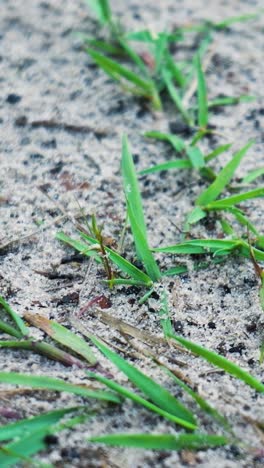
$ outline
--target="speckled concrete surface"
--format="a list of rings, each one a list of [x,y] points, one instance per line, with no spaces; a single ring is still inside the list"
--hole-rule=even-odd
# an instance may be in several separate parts
[[[0,251],[0,281],[2,293],[18,313],[26,311],[41,313],[69,326],[69,318],[91,299],[100,294],[108,296],[113,306],[107,312],[149,332],[162,336],[156,311],[157,301],[139,306],[136,300],[141,292],[120,288],[110,293],[101,282],[102,274],[94,264],[89,268],[88,261],[62,264],[61,259],[74,252],[53,239],[56,231],[62,228],[69,233],[74,233],[72,223],[58,219],[65,211],[70,215],[78,214],[79,204],[88,214],[96,213],[99,220],[104,223],[104,233],[118,241],[124,218],[124,200],[120,175],[121,134],[127,132],[139,170],[173,156],[170,147],[145,140],[141,133],[152,129],[167,130],[174,127],[177,117],[173,108],[168,108],[164,115],[153,115],[139,102],[125,93],[92,64],[80,47],[80,43],[73,33],[79,31],[95,34],[96,24],[82,1],[2,0],[0,19],[0,130],[0,244],[4,245],[25,236],[23,241],[13,243]],[[189,366],[183,369],[205,398],[231,420],[235,433],[250,449],[232,447],[203,451],[194,454],[111,449],[88,444],[86,440],[91,435],[121,431],[174,432],[173,426],[128,402],[117,409],[113,407],[102,409],[96,418],[70,432],[60,435],[57,443],[48,448],[41,458],[57,467],[179,467],[183,466],[220,467],[261,467],[264,461],[260,451],[263,438],[247,421],[248,417],[263,421],[264,405],[263,398],[245,385],[226,375],[208,372],[210,366],[200,360],[180,354],[173,350],[156,349],[171,364],[172,357],[182,360]],[[191,268],[188,276],[163,280],[170,294],[171,315],[178,331],[187,337],[221,353],[263,380],[263,370],[258,361],[263,319],[258,299],[258,286],[251,263],[233,257],[226,264],[194,273]],[[264,120],[263,77],[264,24],[262,17],[249,24],[235,24],[228,32],[214,34],[214,63],[208,70],[209,95],[250,93],[258,97],[256,102],[227,108],[211,117],[211,121],[237,149],[250,138],[257,140],[237,173],[239,177],[263,163]],[[181,239],[178,231],[202,186],[197,174],[186,174],[172,171],[162,176],[158,174],[142,178],[141,185],[149,232],[151,246],[167,245]],[[219,20],[225,17],[254,11],[261,6],[261,1],[243,1],[165,0],[157,3],[150,0],[121,2],[112,0],[113,8],[128,28],[139,29],[148,26],[155,31],[205,19]],[[1,350],[0,369],[61,377],[73,382],[82,382],[85,376],[81,370],[66,368],[41,356],[25,352]],[[20,417],[38,414],[45,410],[80,403],[83,399],[63,394],[8,394],[6,386],[0,385],[0,406],[11,408]],[[115,330],[101,324],[96,318],[83,315],[83,324],[118,346],[121,338]],[[135,363],[178,395],[179,391],[149,360],[137,359]],[[251,219],[263,230],[263,200],[247,203]],[[220,226],[202,222],[193,230],[196,236],[217,235]],[[219,431],[215,424],[201,414],[201,428],[211,433]],[[185,259],[159,256],[161,267],[168,267]],[[64,127],[46,128],[35,123],[49,120],[63,123]],[[55,270],[62,276],[52,281],[38,272]],[[203,147],[206,152],[223,139],[204,140]],[[129,235],[125,243],[128,257],[132,259],[134,250]],[[120,382],[126,383],[124,378],[100,358]],[[214,164],[217,169],[230,157],[230,153]],[[77,126],[86,126],[85,131],[77,131]],[[35,337],[41,337],[42,333],[34,329]],[[182,400],[195,408],[184,395]]]

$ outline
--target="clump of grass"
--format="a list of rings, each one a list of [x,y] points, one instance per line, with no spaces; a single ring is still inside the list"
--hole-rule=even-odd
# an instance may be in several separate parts
[[[261,238],[261,237],[257,230],[247,217],[245,213],[239,208],[236,206],[243,202],[255,198],[264,197],[264,188],[259,188],[220,199],[217,199],[227,186],[233,177],[237,168],[253,143],[253,141],[250,141],[240,150],[234,155],[232,159],[220,172],[214,180],[205,191],[200,194],[195,202],[196,206],[187,219],[187,225],[193,224],[206,217],[209,212],[227,212],[233,215],[239,223],[246,227],[258,237]]]
[[[211,31],[224,29],[234,23],[251,19],[256,16],[247,15],[226,20],[218,24],[208,22],[195,28],[178,28],[176,32],[172,33],[163,32],[155,34],[148,30],[126,33],[112,12],[109,1],[105,0],[89,0],[88,5],[94,12],[100,25],[108,29],[109,38],[105,40],[84,37],[85,49],[98,66],[113,79],[120,83],[124,90],[138,96],[143,97],[150,101],[154,109],[161,110],[163,106],[161,96],[165,94],[171,99],[183,119],[188,125],[194,127],[196,119],[193,114],[196,110],[194,105],[188,109],[185,103],[185,99],[189,86],[196,74],[197,81],[197,106],[198,110],[197,119],[198,125],[205,134],[208,122],[208,109],[217,106],[236,104],[242,100],[251,99],[247,96],[218,98],[209,102],[207,100],[206,84],[201,60],[211,41]],[[183,41],[185,36],[193,31],[202,31],[202,40],[198,43],[196,52],[192,60],[177,63],[170,51],[170,47],[173,42]],[[132,45],[136,41],[145,46],[146,51],[140,54]],[[131,63],[133,68],[120,63],[120,59]]]
[[[124,135],[123,141],[121,167],[123,178],[125,198],[126,198],[127,211],[133,237],[135,243],[138,260],[142,263],[143,271],[138,268],[114,250],[107,247],[104,244],[102,233],[100,231],[100,242],[98,242],[98,234],[97,238],[89,236],[84,231],[79,231],[80,236],[87,244],[73,239],[63,233],[58,233],[56,237],[60,240],[67,243],[85,255],[94,256],[97,261],[103,263],[103,258],[107,258],[108,265],[105,269],[108,277],[107,281],[110,286],[120,284],[150,287],[161,278],[161,273],[157,264],[149,247],[147,237],[147,232],[142,205],[142,201],[132,156],[128,146],[127,138]],[[111,269],[111,279],[109,276],[110,265],[109,261],[115,264],[123,274],[128,275],[128,279],[121,276],[115,277]],[[103,255],[98,255],[98,249],[102,252],[103,248]],[[93,231],[94,235],[98,230],[97,226]]]

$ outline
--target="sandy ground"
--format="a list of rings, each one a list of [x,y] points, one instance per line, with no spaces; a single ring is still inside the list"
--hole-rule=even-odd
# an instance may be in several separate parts
[[[4,245],[36,231],[34,235],[0,250],[0,276],[1,292],[18,313],[37,312],[69,326],[69,317],[97,295],[104,294],[111,300],[112,306],[107,312],[149,332],[162,336],[156,312],[158,302],[154,299],[139,307],[137,300],[143,292],[124,288],[110,292],[101,282],[103,272],[87,260],[64,263],[63,259],[75,252],[53,239],[56,231],[62,228],[69,233],[74,233],[72,222],[54,222],[65,212],[71,215],[78,213],[78,202],[87,214],[96,213],[99,221],[104,223],[104,233],[118,241],[124,218],[124,202],[120,172],[121,135],[126,131],[139,170],[172,156],[171,148],[148,141],[141,134],[150,129],[166,130],[177,127],[177,115],[171,106],[164,115],[153,115],[137,100],[123,92],[95,66],[80,48],[80,42],[72,33],[79,31],[95,34],[96,25],[82,1],[2,0],[0,19],[0,76],[1,86],[0,109],[1,146],[0,159],[0,244]],[[264,399],[245,385],[221,373],[208,373],[210,366],[198,359],[183,355],[174,350],[156,349],[157,353],[173,367],[172,358],[183,360],[188,366],[182,369],[208,401],[227,416],[233,424],[235,434],[251,447],[250,451],[231,446],[214,450],[201,451],[196,454],[110,449],[86,443],[87,436],[112,432],[174,432],[172,425],[128,402],[119,408],[104,408],[94,419],[70,432],[62,434],[54,445],[48,447],[40,460],[51,462],[57,467],[178,467],[182,466],[221,467],[260,467],[264,461],[259,450],[264,439],[245,418],[263,419]],[[251,263],[233,257],[224,265],[164,281],[170,294],[171,315],[177,331],[189,338],[221,353],[263,380],[263,370],[258,361],[263,319],[258,299],[258,286]],[[263,85],[264,23],[260,18],[252,23],[236,25],[228,32],[215,34],[213,65],[208,70],[209,95],[250,93],[259,97],[256,102],[228,108],[211,116],[211,121],[237,149],[250,138],[255,138],[256,142],[238,172],[238,177],[263,163],[264,120]],[[169,245],[180,240],[179,228],[202,187],[198,176],[176,172],[142,178],[141,186],[151,246]],[[150,26],[156,32],[172,25],[198,21],[205,18],[219,20],[225,17],[255,11],[262,1],[243,1],[165,0],[158,2],[147,0],[124,2],[113,0],[112,5],[126,26],[134,30]],[[77,383],[84,380],[83,371],[68,368],[33,353],[3,350],[1,354],[0,369],[61,377]],[[83,399],[72,396],[37,392],[26,394],[8,394],[6,386],[0,385],[0,406],[11,408],[20,417],[34,415],[47,410],[81,403]],[[115,330],[101,324],[99,320],[84,315],[83,324],[114,344],[123,347],[124,341]],[[133,359],[137,365],[162,382],[177,395],[182,394],[148,359]],[[263,201],[248,202],[250,217],[259,227],[263,226]],[[195,227],[194,234],[198,236],[215,236],[219,231],[219,225],[208,222]],[[186,259],[159,256],[160,267],[168,267]],[[209,419],[201,415],[202,429],[212,433],[220,430]],[[49,120],[65,124],[63,128],[46,128],[33,122]],[[206,152],[224,140],[215,137],[204,141],[203,147]],[[133,259],[133,246],[128,235],[125,248],[129,259]],[[120,382],[126,383],[125,378],[100,358]],[[58,277],[52,280],[38,272],[58,271]],[[66,125],[87,126],[86,131],[79,131]],[[195,409],[185,395],[181,399]],[[41,332],[35,330],[35,337],[42,337]],[[230,154],[221,158],[222,165]]]

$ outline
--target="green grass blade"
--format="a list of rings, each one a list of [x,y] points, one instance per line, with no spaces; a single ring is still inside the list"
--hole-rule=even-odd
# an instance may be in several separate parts
[[[154,450],[174,450],[179,451],[184,449],[193,450],[199,450],[211,447],[217,447],[225,445],[228,443],[228,439],[223,436],[200,434],[181,434],[177,436],[169,434],[128,434],[120,433],[122,434],[106,435],[97,437],[93,437],[88,440],[91,442],[96,442],[114,446],[139,448],[147,450],[151,449]]]
[[[251,252],[251,249],[253,253],[256,260],[263,261],[264,261],[264,251],[251,246],[249,246],[249,244],[244,241],[241,241],[241,245],[240,250],[241,255],[247,258],[251,258],[250,250]]]
[[[1,320],[0,321],[0,330],[5,333],[11,336],[13,336],[17,338],[22,338],[23,336],[20,331],[16,329],[10,325],[5,322]]]
[[[108,254],[111,261],[123,272],[134,278],[134,280],[145,284],[145,286],[152,286],[152,279],[148,275],[138,268],[132,264],[132,263],[125,259],[115,251],[105,246],[105,249]],[[80,231],[80,235],[87,241],[93,243],[98,242]]]
[[[210,262],[198,262],[194,263],[193,267],[194,271],[198,271],[209,267],[213,264],[217,264],[222,263],[225,259],[222,257],[210,259]],[[188,269],[187,266],[181,265],[182,266],[173,267],[167,270],[163,271],[163,276],[173,276],[188,273]]]
[[[171,74],[165,69],[163,69],[162,76],[167,89],[170,96],[176,107],[186,123],[190,126],[194,125],[193,124],[192,120],[184,106],[180,95],[176,87],[175,87],[171,78]]]
[[[175,340],[183,346],[197,355],[203,358],[213,365],[222,369],[226,372],[247,384],[256,390],[260,392],[264,393],[264,384],[234,363],[223,357],[213,351],[208,350],[208,349],[174,334],[170,337]]]
[[[173,333],[173,329],[170,317],[170,313],[169,309],[167,292],[163,289],[161,293],[160,303],[160,307],[159,311],[160,321],[163,331],[165,338],[172,334]]]
[[[171,134],[164,133],[157,131],[149,131],[144,133],[145,137],[157,139],[163,141],[170,143],[177,153],[178,152],[182,152],[186,147],[186,145],[183,139],[175,135]]]
[[[220,208],[231,207],[244,201],[251,199],[262,197],[264,196],[264,187],[263,187],[251,191],[229,197],[214,201],[208,204],[206,208],[210,210]]]
[[[235,23],[248,21],[252,19],[257,19],[262,11],[261,9],[259,12],[259,13],[248,14],[231,17],[228,18],[220,22],[212,24],[214,25],[214,28],[220,29],[224,29]]]
[[[202,67],[201,60],[199,54],[198,54],[195,61],[197,76],[197,80],[198,86],[197,86],[198,108],[198,124],[200,128],[204,129],[207,127],[208,123],[208,111],[207,94],[205,78],[204,73]]]
[[[258,238],[260,234],[259,233],[253,224],[242,211],[235,207],[229,207],[225,209],[225,210],[233,215],[241,225],[245,226],[252,232],[253,232]],[[227,234],[229,235],[231,234],[232,235],[235,233],[234,232],[231,227],[231,231]]]
[[[216,175],[212,169],[208,167],[202,167],[199,171],[201,176],[205,178],[206,179],[211,182],[215,180],[217,176]]]
[[[126,196],[128,215],[136,247],[137,253],[145,268],[149,276],[153,281],[157,281],[161,275],[157,264],[149,248],[147,238],[146,228],[143,210],[141,197],[139,189],[138,182],[132,156],[129,149],[126,136],[123,137],[122,159],[121,164],[125,194]]]
[[[183,266],[179,266],[170,268],[169,269],[162,272],[162,276],[177,276],[183,274],[188,273],[188,269],[187,266],[181,265]]]
[[[92,341],[107,358],[123,372],[134,385],[138,388],[156,405],[165,411],[169,413],[194,425],[195,425],[195,419],[191,412],[184,407],[178,400],[163,387],[144,374],[140,371],[107,347],[93,336],[90,336]]]
[[[204,167],[205,163],[204,156],[200,149],[198,147],[194,146],[189,146],[186,148],[186,152],[193,167],[194,168],[196,169],[200,169]]]
[[[5,468],[16,465],[23,462],[23,466],[32,466],[32,459],[28,457],[30,457],[38,452],[47,448],[45,441],[45,437],[50,433],[51,428],[47,428],[28,434],[16,441],[7,444],[0,447],[0,464],[1,468]]]
[[[264,175],[264,167],[257,169],[249,172],[242,180],[242,183],[250,183],[257,179],[258,178]]]
[[[197,73],[196,61],[198,54],[201,60],[202,60],[208,50],[208,48],[211,42],[212,42],[211,31],[205,28],[204,27],[204,32],[205,30],[206,34],[202,35],[202,39],[201,39],[195,54],[192,61],[192,65],[187,77],[187,83],[186,90],[188,90],[188,85],[192,87],[192,81],[195,80]],[[183,101],[185,100],[186,96],[186,94],[183,99]]]
[[[25,466],[35,466],[34,461],[30,457],[38,452],[47,448],[47,445],[45,441],[45,437],[51,434],[55,434],[64,429],[71,428],[80,423],[83,423],[86,418],[91,415],[84,415],[71,418],[63,423],[56,423],[31,432],[26,434],[19,439],[5,445],[0,448],[0,466],[6,468],[15,464],[24,462]]]
[[[28,329],[21,318],[9,305],[1,295],[0,297],[0,309],[2,305],[2,308],[7,312],[14,322],[18,328],[21,333],[22,336],[27,336],[28,334]]]
[[[219,250],[232,250],[240,246],[241,242],[239,240],[201,239],[195,239],[171,246],[163,247],[152,249],[153,251],[158,252],[174,254],[199,254],[211,252],[215,252]]]
[[[205,162],[207,163],[214,159],[219,155],[227,151],[231,148],[232,144],[226,144],[218,147],[210,153],[209,154],[205,156]]]
[[[108,42],[91,38],[84,35],[78,35],[81,40],[89,47],[93,48],[98,49],[102,52],[115,56],[122,56],[124,53],[123,49]]]
[[[216,98],[208,102],[208,108],[220,107],[223,106],[230,105],[234,105],[238,104],[242,102],[250,102],[255,101],[256,98],[253,96],[246,95],[242,95],[238,97],[230,97],[228,96]]]
[[[207,216],[207,213],[198,206],[197,206],[190,212],[187,218],[187,222],[186,223],[187,225],[185,229],[187,231],[189,230],[189,226],[190,224],[194,224],[196,223]]]
[[[219,174],[215,180],[197,199],[196,204],[202,206],[214,201],[221,193],[224,189],[229,183],[241,161],[246,154],[248,150],[252,145],[254,141],[250,141],[239,151],[235,154],[230,162],[221,170]]]
[[[151,286],[152,282],[151,278],[131,263],[125,259],[112,249],[105,247],[105,249],[108,254],[111,261],[122,271],[132,277],[136,281],[147,286]],[[97,253],[93,250],[89,250],[89,246],[80,241],[76,241],[61,232],[56,234],[56,238],[66,243],[85,255],[91,256],[95,255],[95,257],[98,261],[102,261],[101,260]],[[97,244],[97,240],[92,238],[81,232],[80,234],[85,240],[91,244]],[[93,252],[93,254],[90,253]]]
[[[103,280],[103,282],[109,285],[123,285],[141,287],[150,287],[152,283],[152,282],[150,278],[151,283],[147,284],[146,283],[130,279],[120,278],[113,278],[115,279],[107,280]]]
[[[164,66],[164,59],[166,55],[166,53],[168,49],[168,39],[166,34],[159,34],[154,43],[154,50],[155,70],[155,75],[159,75],[162,70]]]
[[[174,160],[159,164],[143,170],[139,172],[139,175],[144,175],[171,169],[188,169],[192,168],[192,165],[190,161],[186,159],[176,159]]]
[[[219,221],[221,225],[223,231],[226,236],[235,236],[235,232],[233,228],[230,223],[226,220],[222,218],[220,218]]]
[[[109,402],[119,403],[120,399],[114,394],[109,392],[105,392],[100,390],[91,390],[80,385],[71,384],[64,381],[62,379],[52,378],[45,376],[32,376],[28,374],[25,374],[13,372],[0,372],[0,383],[5,383],[17,385],[21,385],[33,388],[40,388],[48,390],[52,390],[56,391],[72,393],[87,398],[92,398],[100,400],[111,401]]]
[[[144,76],[149,75],[148,72],[148,70],[140,56],[131,48],[127,40],[122,36],[123,37],[119,37],[119,42],[127,54],[130,58],[135,64],[139,69]]]
[[[151,98],[153,93],[153,83],[149,81],[143,79],[126,67],[123,66],[111,59],[90,48],[85,48],[86,52],[90,55],[97,64],[99,66],[110,76],[114,79],[121,82],[123,78],[124,79],[135,85],[141,92],[145,97]]]
[[[135,168],[132,156],[128,144],[127,138],[124,134],[122,142],[122,151],[121,168],[123,179],[123,183],[125,195],[127,200],[131,204],[131,209],[134,213],[134,217],[138,220],[141,230],[144,236],[146,236],[147,231],[144,217],[142,201],[138,182]]]
[[[161,416],[174,423],[191,430],[195,430],[197,426],[168,412],[159,407],[138,395],[125,387],[120,385],[115,382],[100,375],[88,371],[87,373],[89,377],[96,379],[98,381],[122,396],[129,399],[155,413]]]
[[[68,236],[64,233],[63,232],[60,232],[56,233],[56,239],[61,241],[72,247],[79,252],[86,256],[95,258],[95,260],[99,263],[101,263],[101,259],[96,250],[90,249],[90,246],[72,238]],[[97,242],[94,238],[94,243],[97,244]]]
[[[129,202],[127,204],[127,210],[136,247],[137,252],[139,257],[142,262],[145,269],[147,273],[152,280],[154,282],[158,281],[161,277],[161,273],[152,253],[150,249],[146,238],[143,234],[140,228],[136,218]]]
[[[112,16],[110,5],[108,1],[109,0],[85,0],[89,7],[93,10],[97,17],[98,21],[102,24],[108,23],[111,22]]]
[[[181,70],[177,65],[169,52],[167,52],[166,55],[167,67],[173,79],[175,80],[179,87],[183,88],[184,87],[186,83],[186,79]]]
[[[161,365],[160,367],[172,378],[177,385],[178,385],[187,393],[194,399],[197,404],[202,410],[208,414],[225,428],[230,428],[229,422],[228,422],[226,418],[222,415],[214,408],[204,399],[188,385],[181,380],[173,373],[167,368]]]
[[[134,32],[130,32],[126,34],[126,38],[129,40],[133,41],[144,42],[150,44],[154,44],[157,39],[160,35],[164,35],[167,37],[167,41],[172,42],[178,41],[184,38],[180,31],[175,32],[177,33],[170,34],[164,33],[164,32],[156,34],[157,33],[153,34],[153,32],[148,29],[146,30],[142,30]]]
[[[72,408],[60,409],[52,411],[36,416],[21,420],[17,422],[5,425],[0,427],[0,441],[10,440],[16,437],[22,437],[25,433],[34,432],[50,426],[58,422],[65,415],[70,413],[75,412],[82,407],[74,407]]]
[[[28,320],[36,327],[42,330],[54,340],[68,348],[84,358],[87,362],[93,365],[97,362],[97,360],[93,352],[88,344],[81,338],[72,332],[62,325],[56,322],[38,314],[26,314],[25,316],[26,320]]]

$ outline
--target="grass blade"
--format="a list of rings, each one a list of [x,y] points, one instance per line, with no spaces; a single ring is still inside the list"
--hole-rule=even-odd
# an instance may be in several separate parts
[[[189,158],[193,168],[198,169],[204,168],[205,164],[204,156],[199,148],[194,146],[189,146],[186,148],[186,152]]]
[[[2,306],[12,319],[20,331],[22,336],[27,336],[28,334],[28,329],[21,318],[9,305],[4,299],[1,295],[0,298],[0,307]]]
[[[185,231],[189,231],[189,226],[190,224],[194,224],[196,223],[207,216],[207,215],[206,211],[205,211],[198,206],[196,206],[189,214],[187,218],[186,224]]]
[[[85,407],[74,407],[72,408],[60,409],[52,411],[36,416],[21,420],[17,422],[5,425],[0,427],[0,441],[10,440],[16,437],[22,437],[25,433],[34,432],[46,428],[58,422],[61,418],[67,414],[74,412]]]
[[[228,207],[231,207],[244,201],[255,198],[263,197],[264,195],[264,186],[263,188],[259,188],[251,191],[236,195],[219,200],[214,201],[206,206],[206,209],[212,210],[215,209],[220,209]]]
[[[263,176],[264,174],[264,167],[257,169],[250,172],[242,179],[242,183],[250,183],[252,182],[259,177]]]
[[[127,210],[136,247],[136,249],[145,269],[152,280],[154,282],[159,280],[161,276],[161,273],[158,266],[148,245],[147,239],[143,234],[140,228],[136,218],[129,202],[127,204]]]
[[[19,339],[20,338],[24,337],[23,336],[20,331],[19,331],[10,325],[5,322],[1,320],[0,321],[0,330],[5,333],[9,335],[13,336]]]
[[[0,382],[5,383],[17,385],[21,385],[34,388],[40,388],[48,390],[52,390],[56,391],[72,393],[87,398],[91,398],[118,403],[121,401],[115,394],[109,392],[105,392],[100,390],[92,390],[84,386],[72,384],[66,382],[61,379],[46,377],[48,376],[32,376],[28,374],[25,374],[13,372],[0,372]]]
[[[118,367],[118,369],[122,371],[136,387],[140,389],[151,401],[162,409],[169,413],[194,425],[195,425],[195,420],[191,412],[185,408],[182,404],[178,402],[176,398],[172,395],[164,388],[130,364],[124,359],[104,345],[101,341],[97,340],[94,336],[90,336],[91,340],[108,359]]]
[[[125,53],[121,47],[117,46],[105,41],[101,40],[94,39],[86,36],[87,35],[78,34],[77,37],[78,37],[89,47],[97,49],[104,53],[109,54],[113,56],[121,56]]]
[[[208,349],[174,334],[170,336],[170,337],[195,354],[203,358],[213,365],[222,369],[226,372],[235,377],[241,380],[259,392],[264,393],[264,384],[234,363],[213,351],[208,350]]]
[[[241,242],[238,240],[202,239],[195,239],[178,244],[170,246],[157,248],[153,249],[153,251],[158,252],[174,254],[199,254],[211,252],[216,252],[219,250],[225,250],[230,251],[234,249],[240,247]]]
[[[171,76],[168,70],[164,69],[162,73],[163,79],[169,94],[176,107],[186,123],[190,126],[194,125],[193,124],[192,120],[184,106],[184,105],[176,87],[175,87],[171,78]]]
[[[169,434],[125,434],[106,435],[97,437],[93,437],[88,440],[91,442],[96,442],[114,446],[127,447],[141,448],[146,450],[150,449],[155,450],[174,450],[179,451],[184,449],[195,450],[199,450],[211,447],[217,447],[225,445],[228,443],[228,439],[223,436],[200,434],[181,434],[177,436]]]
[[[237,152],[229,163],[221,170],[219,174],[215,180],[197,199],[196,204],[202,206],[214,201],[221,193],[228,184],[232,178],[235,172],[241,161],[253,143],[253,141],[249,141],[241,150]]]
[[[89,48],[86,48],[86,51],[103,70],[113,78],[118,81],[119,81],[123,78],[142,90],[142,91],[148,95],[151,95],[152,87],[149,81],[141,79],[138,75],[127,68],[121,65],[115,61]]]
[[[141,197],[137,177],[133,160],[128,144],[127,137],[123,135],[122,146],[122,152],[121,167],[123,179],[124,190],[126,198],[130,204],[135,216],[141,228],[143,235],[146,236],[147,231],[145,222]]]
[[[186,80],[186,79],[179,67],[178,67],[170,53],[167,51],[166,55],[167,65],[168,68],[170,73],[171,73],[172,78],[175,80],[179,87],[183,88],[185,86]]]
[[[184,140],[176,135],[164,133],[157,131],[149,131],[144,133],[145,137],[157,139],[163,141],[170,143],[177,153],[178,152],[182,152],[185,148],[186,146]]]
[[[140,175],[144,175],[153,173],[166,170],[175,169],[188,169],[192,168],[192,165],[190,161],[186,159],[176,159],[174,160],[159,164],[143,170],[139,172]]]
[[[27,313],[23,315],[27,321],[32,324],[36,327],[42,330],[54,340],[75,352],[82,357],[92,365],[94,365],[97,361],[97,360],[89,345],[81,338],[60,324],[48,319],[40,314],[35,314]]]
[[[197,75],[197,79],[198,87],[197,85],[198,103],[198,124],[200,128],[204,129],[207,127],[208,123],[208,111],[207,94],[205,78],[201,62],[200,55],[198,54],[195,61]]]
[[[142,262],[148,274],[153,281],[157,281],[161,275],[157,264],[150,250],[148,245],[145,221],[144,217],[141,197],[139,189],[138,182],[132,156],[129,149],[126,136],[123,137],[122,158],[121,165],[124,184],[124,189],[126,197],[128,214],[138,256]]]
[[[172,378],[177,385],[178,385],[186,392],[191,396],[202,410],[208,414],[224,427],[226,428],[230,428],[230,426],[228,422],[224,416],[223,416],[204,399],[188,385],[178,378],[175,374],[171,372],[168,368],[161,365],[160,367]]]
[[[154,412],[163,417],[187,429],[195,430],[197,426],[168,412],[155,405],[147,400],[146,400],[139,395],[131,391],[125,387],[120,385],[115,382],[100,375],[88,371],[87,373],[89,377],[96,379],[99,382],[105,385],[120,395],[133,401],[136,403],[141,405],[149,410]]]
[[[204,157],[206,164],[215,158],[219,155],[229,150],[232,145],[233,144],[226,144],[218,147],[210,153]]]
[[[213,24],[214,28],[220,29],[224,29],[235,23],[239,22],[243,22],[255,19],[257,19],[262,10],[261,9],[258,13],[248,14],[231,17],[228,18],[220,22],[216,23]]]
[[[214,258],[209,261],[211,262],[198,262],[194,263],[193,267],[194,271],[198,271],[209,267],[213,264],[218,264],[224,262],[225,259],[222,257],[218,257],[220,258]],[[163,276],[169,276],[180,275],[186,273],[188,273],[188,269],[187,266],[181,265],[182,266],[173,267],[163,272]]]
[[[173,333],[173,329],[170,317],[167,292],[163,289],[161,293],[160,306],[161,306],[159,311],[160,321],[163,331],[165,338],[166,338]]]
[[[3,341],[0,341],[0,348],[2,349],[7,348],[28,350],[33,352],[38,353],[47,357],[50,359],[60,362],[66,366],[72,366],[74,365],[80,368],[85,367],[84,363],[70,354],[47,343],[43,342],[36,342],[32,340],[26,340],[12,341],[7,340]]]
[[[221,107],[221,106],[230,105],[234,105],[238,104],[242,102],[250,102],[255,101],[256,98],[253,96],[246,95],[242,95],[238,97],[231,97],[227,96],[216,98],[208,102],[208,108]]]
[[[105,247],[105,249],[108,254],[111,261],[120,268],[120,270],[132,277],[136,281],[142,285],[143,284],[148,287],[152,285],[152,281],[150,277],[131,263],[125,259],[112,249]],[[93,250],[89,250],[89,246],[88,246],[82,242],[74,240],[63,233],[61,232],[56,234],[56,238],[70,245],[80,252],[86,255],[90,256],[92,251],[96,257],[95,258],[101,261],[99,255]],[[79,233],[85,240],[91,244],[97,244],[97,240],[92,238],[81,232]],[[114,282],[119,280],[117,279],[112,281]]]
[[[30,457],[38,452],[47,448],[47,445],[45,441],[45,437],[51,434],[54,434],[65,429],[73,427],[77,424],[82,423],[89,415],[84,415],[71,418],[63,423],[57,423],[29,433],[27,433],[19,439],[5,445],[0,448],[0,466],[5,468],[23,461],[27,466],[35,465],[33,461]]]
[[[144,272],[125,259],[123,257],[113,250],[109,248],[105,247],[105,249],[108,254],[110,259],[114,264],[118,266],[119,269],[133,278],[140,283],[142,283],[146,286],[148,287],[152,285],[152,279]],[[85,239],[91,242],[95,243],[93,239],[81,232],[80,231],[80,235]]]
[[[226,209],[226,211],[232,214],[237,220],[240,224],[247,227],[247,229],[254,233],[257,237],[259,237],[259,233],[255,227],[251,222],[245,215],[242,211],[235,207],[230,207]],[[231,231],[227,234],[229,235],[233,235],[232,229],[231,227]]]
[[[56,233],[56,239],[61,241],[72,247],[79,252],[88,257],[93,257],[99,263],[101,263],[101,259],[96,250],[90,249],[90,246],[72,238],[68,236],[64,233],[63,232],[60,232]],[[96,239],[92,239],[94,240],[94,244],[98,244],[97,243]]]
[[[98,21],[102,24],[108,23],[111,22],[112,15],[111,12],[110,4],[109,4],[108,0],[85,0],[89,7],[93,10],[97,17]]]
[[[86,52],[90,55],[97,64],[100,67],[112,78],[122,84],[123,80],[125,80],[131,83],[135,86],[135,89],[131,88],[128,90],[131,92],[143,96],[148,99],[152,101],[154,107],[159,111],[161,107],[161,102],[156,88],[154,83],[149,79],[144,79],[126,67],[111,59],[90,48],[85,48]]]

